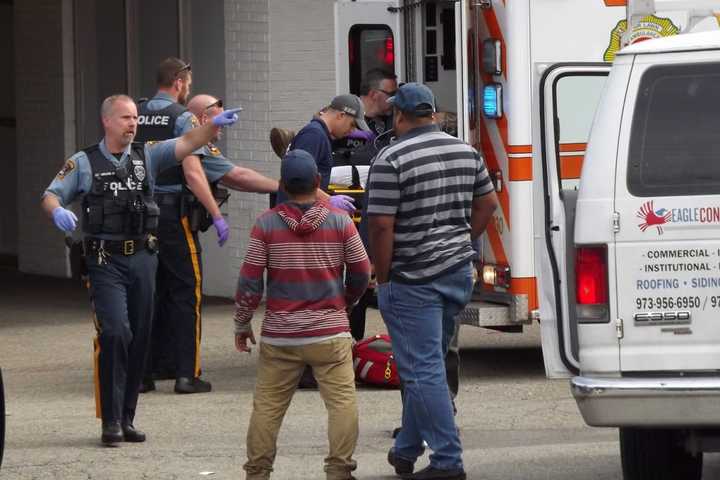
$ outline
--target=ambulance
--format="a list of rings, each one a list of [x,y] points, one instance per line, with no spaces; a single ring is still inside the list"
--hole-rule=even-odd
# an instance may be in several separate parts
[[[720,160],[720,38],[717,0],[536,0],[384,1],[336,1],[336,74],[338,91],[356,91],[368,68],[392,68],[400,80],[424,82],[435,91],[439,111],[456,113],[458,136],[482,152],[501,204],[479,247],[481,273],[471,305],[462,313],[462,323],[506,331],[519,331],[532,320],[540,320],[545,367],[549,378],[572,377],[571,389],[587,425],[619,428],[624,479],[700,479],[704,451],[720,451]]]

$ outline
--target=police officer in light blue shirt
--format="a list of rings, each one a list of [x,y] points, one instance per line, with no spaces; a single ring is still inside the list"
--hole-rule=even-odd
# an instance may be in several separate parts
[[[96,321],[95,357],[99,383],[99,415],[102,419],[102,443],[111,445],[121,441],[138,442],[145,441],[145,434],[135,429],[133,425],[140,383],[149,342],[157,262],[152,234],[158,226],[158,209],[153,198],[155,180],[160,172],[175,165],[215,136],[218,127],[233,124],[237,119],[236,110],[230,110],[215,118],[212,124],[191,131],[180,138],[152,144],[133,143],[137,125],[137,110],[134,101],[125,95],[114,95],[103,101],[101,113],[105,136],[99,144],[87,148],[68,159],[43,196],[42,208],[61,231],[70,232],[76,228],[78,219],[66,206],[78,198],[82,199],[82,223],[84,251]]]
[[[155,196],[161,204],[159,232],[160,248],[157,282],[157,302],[148,367],[155,378],[175,378],[175,391],[182,394],[207,392],[211,390],[211,382],[200,378],[200,353],[202,322],[201,312],[202,294],[202,254],[198,239],[198,232],[190,227],[192,223],[175,201],[183,188],[183,174],[175,168],[162,174],[164,192]],[[220,185],[237,190],[261,193],[277,192],[278,181],[268,178],[252,170],[235,165],[226,158],[214,143],[208,143],[201,152],[202,167],[216,197],[222,203],[229,194]],[[224,111],[222,99],[201,93],[188,102],[188,107],[201,126],[209,123]],[[154,382],[147,371],[143,386],[146,392],[155,388]]]

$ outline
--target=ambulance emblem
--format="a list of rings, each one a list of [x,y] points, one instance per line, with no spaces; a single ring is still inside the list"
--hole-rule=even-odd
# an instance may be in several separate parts
[[[634,28],[629,37],[629,44],[638,43],[647,40],[674,35],[678,34],[680,30],[670,19],[666,18],[658,17],[654,15],[649,15],[642,18],[638,25]],[[627,20],[621,20],[611,32],[609,45],[605,52],[603,57],[606,62],[611,62],[615,59],[616,54],[622,47],[622,38],[627,29]]]
[[[663,234],[663,230],[662,225],[670,222],[671,216],[671,212],[664,208],[656,210],[654,208],[654,201],[649,201],[643,204],[636,214],[637,217],[644,221],[638,225],[642,232],[644,232],[649,228],[653,226],[657,227],[658,234]]]

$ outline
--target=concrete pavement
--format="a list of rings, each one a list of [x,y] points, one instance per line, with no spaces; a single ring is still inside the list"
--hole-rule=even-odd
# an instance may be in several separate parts
[[[241,355],[234,350],[232,332],[232,304],[215,301],[205,307],[203,342],[204,377],[213,382],[213,393],[180,397],[172,392],[172,381],[158,382],[159,391],[141,396],[136,425],[148,433],[147,443],[110,448],[99,446],[99,422],[94,417],[91,358],[93,329],[85,292],[70,281],[25,276],[12,272],[0,272],[3,287],[0,314],[0,366],[4,374],[7,399],[7,442],[1,479],[243,479],[244,440],[251,407],[257,353]],[[524,334],[501,334],[463,326],[461,343],[463,367],[458,419],[465,449],[465,462],[469,479],[562,480],[621,478],[616,430],[590,429],[583,424],[565,381],[548,381],[544,376],[537,327]],[[326,448],[326,416],[318,392],[298,391],[282,428],[275,474],[276,479],[322,479],[322,461]],[[384,459],[391,444],[390,431],[399,424],[400,410],[399,392],[365,388],[359,390],[361,433],[357,451],[358,479],[395,479]],[[720,457],[706,454],[706,478],[720,478]],[[378,312],[370,310],[368,334],[384,331]]]

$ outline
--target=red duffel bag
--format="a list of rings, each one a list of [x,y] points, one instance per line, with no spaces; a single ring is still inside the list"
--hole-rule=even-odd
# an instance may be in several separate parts
[[[380,334],[366,338],[355,344],[353,348],[353,354],[354,368],[356,379],[371,385],[390,387],[400,387],[400,381],[395,360],[392,351],[392,346],[390,337],[386,334]]]

